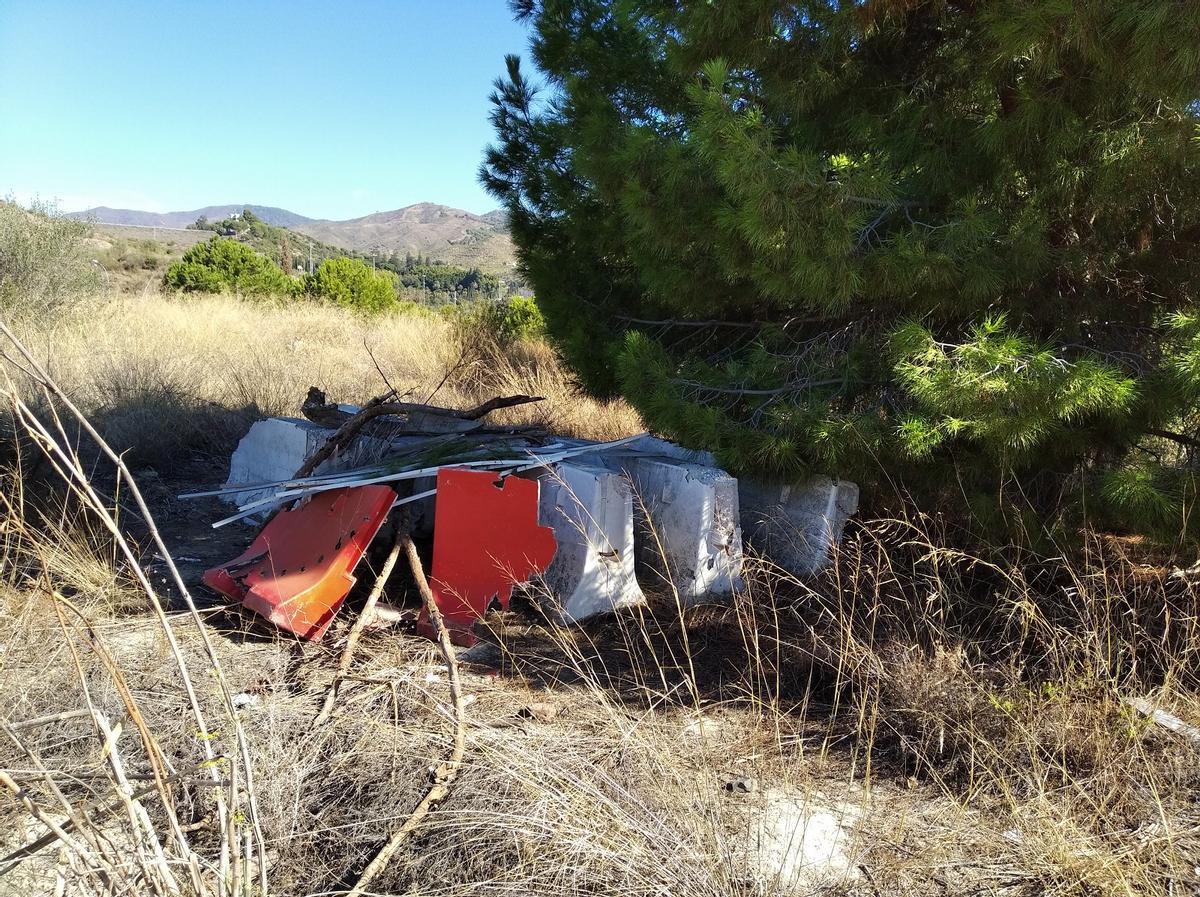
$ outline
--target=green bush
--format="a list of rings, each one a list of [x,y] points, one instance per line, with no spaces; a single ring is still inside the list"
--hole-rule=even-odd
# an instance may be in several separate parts
[[[91,261],[85,241],[90,231],[86,223],[58,216],[52,206],[36,204],[28,210],[11,201],[0,201],[0,309],[9,315],[44,314],[62,307],[96,289],[100,282],[100,268]]]
[[[288,277],[275,263],[242,243],[230,239],[214,238],[206,242],[197,244],[186,251],[181,260],[168,268],[163,280],[165,287],[186,292],[220,292],[229,291],[249,295],[294,295],[297,290],[297,282]]]
[[[470,342],[489,342],[502,346],[510,345],[518,340],[541,338],[545,333],[545,320],[533,297],[516,296],[504,302],[478,302],[440,307],[440,313],[454,325],[462,338]]]
[[[519,339],[531,339],[543,336],[545,331],[545,320],[533,297],[514,296],[501,306],[499,329],[501,337],[504,341],[509,342]]]
[[[368,312],[378,312],[390,309],[396,304],[397,298],[392,276],[375,270],[363,261],[346,257],[325,259],[313,275],[306,279],[306,291],[313,295],[340,305]]]

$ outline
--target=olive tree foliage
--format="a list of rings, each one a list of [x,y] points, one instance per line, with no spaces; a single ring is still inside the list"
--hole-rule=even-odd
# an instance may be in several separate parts
[[[519,0],[513,8],[532,27],[535,77],[512,56],[492,98],[496,137],[480,176],[506,207],[521,263],[555,339],[591,391],[626,395],[656,431],[716,454],[736,472],[796,480],[818,470],[859,479],[879,509],[913,494],[928,511],[947,509],[980,531],[1019,525],[1013,507],[1033,508],[1039,518],[1089,509],[1113,524],[1174,535],[1186,531],[1196,493],[1195,456],[1200,444],[1200,4],[1155,0],[861,0],[725,0],[715,3]]]
[[[92,261],[86,241],[91,230],[86,223],[59,215],[54,206],[38,202],[26,209],[12,200],[0,201],[0,312],[12,317],[48,314],[72,305],[89,296],[101,285],[103,276],[100,267]]]

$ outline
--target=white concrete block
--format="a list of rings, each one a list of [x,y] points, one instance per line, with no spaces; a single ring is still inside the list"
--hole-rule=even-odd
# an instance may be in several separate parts
[[[271,418],[255,422],[232,454],[226,486],[276,482],[291,478],[297,469],[331,437],[336,430],[297,418]],[[316,473],[325,473],[378,462],[392,451],[425,442],[421,438],[400,436],[387,440],[371,436],[360,435],[347,450],[340,452],[318,465]],[[414,532],[422,537],[432,533],[434,501],[431,497],[410,506]],[[222,496],[227,503],[240,506],[267,497],[273,489],[249,488],[245,491]],[[434,489],[435,477],[414,481],[414,492]],[[268,507],[254,517],[265,517],[272,509]]]
[[[231,458],[229,475],[226,485],[266,483],[280,481],[292,477],[301,464],[324,444],[334,431],[304,420],[292,418],[271,418],[255,422],[239,443]],[[223,496],[226,501],[235,505],[243,505],[266,497],[272,490],[249,488],[245,491]]]
[[[684,602],[694,602],[706,595],[731,593],[742,586],[741,571],[743,553],[739,512],[737,480],[718,468],[647,456],[623,459],[640,501],[635,500],[635,507],[645,512],[646,519],[640,521],[637,549],[643,584],[649,584],[651,577],[672,583]]]
[[[565,622],[575,622],[592,616],[643,603],[645,599],[635,576],[633,497],[630,482],[620,473],[601,467],[565,461],[539,476],[541,483],[539,517],[540,525],[553,527],[557,544],[556,555],[542,578],[552,595],[561,619]]]
[[[643,434],[630,442],[613,450],[617,452],[635,452],[642,455],[651,455],[666,459],[720,469],[713,454],[705,451],[687,449],[677,444],[647,434]]]
[[[829,564],[833,547],[840,539],[847,519],[857,511],[860,490],[855,483],[819,475],[798,484],[767,483],[743,478],[739,484],[742,529],[747,543],[784,569],[797,576],[811,575]]]

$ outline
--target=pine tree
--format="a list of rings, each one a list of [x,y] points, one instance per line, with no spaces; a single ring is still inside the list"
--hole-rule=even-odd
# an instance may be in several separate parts
[[[1187,466],[1200,447],[1200,251],[1200,4],[1155,0],[881,0],[792,3],[746,0],[699,3],[518,0],[513,8],[533,26],[533,56],[546,84],[536,88],[513,56],[492,97],[497,143],[489,151],[480,179],[506,206],[522,267],[555,338],[592,392],[628,396],[655,431],[714,452],[734,471],[794,479],[818,469],[861,480],[881,506],[899,491],[918,495],[927,507],[965,507],[978,525],[1012,522],[1010,495],[1041,509],[1096,508],[1114,524],[1179,532],[1196,483]]]

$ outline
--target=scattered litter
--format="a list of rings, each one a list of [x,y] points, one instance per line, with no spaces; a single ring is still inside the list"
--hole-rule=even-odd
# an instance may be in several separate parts
[[[371,619],[366,624],[370,630],[381,630],[415,620],[417,614],[386,602],[380,601],[376,603]]]
[[[758,792],[758,783],[756,779],[750,778],[739,778],[726,782],[723,786],[724,790],[737,794],[746,794]]]
[[[231,700],[235,709],[243,709],[247,707],[257,707],[261,703],[260,699],[257,695],[241,692],[232,696]]]

